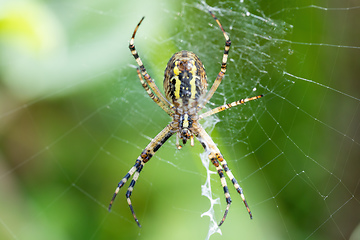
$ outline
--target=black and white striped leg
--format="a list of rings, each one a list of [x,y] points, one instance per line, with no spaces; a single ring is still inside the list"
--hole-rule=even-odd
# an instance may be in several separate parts
[[[141,226],[139,222],[137,218],[132,205],[130,197],[131,195],[137,180],[142,169],[144,165],[143,164],[145,163],[142,163],[137,169],[130,184],[126,193],[126,196],[127,202],[130,208],[132,214],[135,220],[135,221],[140,228]]]
[[[108,210],[110,211],[114,201],[120,190],[129,179],[132,175],[133,176],[126,193],[126,198],[132,214],[138,226],[141,227],[141,226],[135,214],[132,203],[130,198],[141,171],[143,168],[145,163],[149,161],[152,157],[169,138],[174,134],[173,127],[169,124],[153,139],[143,151],[137,159],[134,165],[122,179],[119,183],[114,193],[109,205]]]
[[[173,109],[174,107],[163,95],[158,88],[153,80],[147,72],[145,67],[139,55],[136,50],[134,42],[136,33],[140,25],[144,19],[144,16],[140,21],[136,27],[134,31],[131,39],[129,43],[129,48],[138,65],[140,69],[141,74],[144,78],[146,82],[160,101],[163,104],[160,104],[156,103],[161,107],[170,115],[170,110],[165,108],[164,109],[164,105],[168,108]]]
[[[137,68],[137,70],[138,76],[143,87],[151,99],[158,105],[170,116],[174,115],[172,114],[174,113],[170,110],[169,106],[164,103],[152,92],[147,84],[143,79],[139,68]]]
[[[211,138],[201,126],[199,125],[197,138],[201,143],[205,150],[205,151],[209,152],[209,158],[216,169],[220,178],[227,204],[224,215],[218,226],[221,226],[225,220],[227,216],[231,203],[230,193],[229,192],[224,174],[224,170],[230,180],[233,184],[235,188],[240,195],[245,206],[251,219],[252,219],[252,214],[246,200],[242,189],[233,175],[231,171],[228,167],[226,162],[216,145]]]
[[[216,156],[216,153],[212,152],[209,154],[209,158],[216,169],[220,178],[221,184],[223,188],[224,193],[227,205],[222,219],[218,225],[219,226],[221,226],[225,220],[227,215],[232,201],[230,195],[226,181],[224,174],[224,171],[218,160]]]
[[[134,165],[123,178],[118,184],[118,185],[115,191],[108,207],[108,211],[111,211],[111,208],[113,203],[115,199],[118,194],[119,191],[128,180],[131,177],[141,164],[142,160],[141,159],[137,159]]]
[[[245,206],[251,219],[252,219],[252,214],[246,200],[242,189],[238,183],[236,179],[229,168],[225,160],[219,152],[217,155],[217,158],[228,177],[233,184],[234,187],[240,195]]]
[[[111,211],[111,208],[114,201],[119,191],[132,175],[134,175],[131,181],[127,191],[126,194],[126,198],[131,211],[134,218],[138,226],[141,227],[141,226],[135,214],[131,201],[130,197],[134,188],[135,184],[144,165],[144,162],[140,155],[138,159],[136,161],[134,165],[119,183],[114,193],[109,205],[108,210],[109,211]]]
[[[208,91],[206,96],[200,103],[198,107],[199,110],[202,109],[211,98],[217,89],[221,82],[225,74],[227,68],[227,64],[228,56],[231,44],[231,41],[228,35],[225,31],[220,22],[214,14],[210,11],[209,12],[217,23],[223,33],[225,40],[225,46],[222,60],[221,69],[216,78],[212,86],[209,91]]]

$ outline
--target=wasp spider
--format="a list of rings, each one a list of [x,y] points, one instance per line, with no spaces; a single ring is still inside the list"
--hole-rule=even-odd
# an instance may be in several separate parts
[[[199,112],[211,98],[221,82],[226,71],[228,55],[231,43],[230,39],[219,21],[213,13],[209,11],[212,16],[219,26],[225,38],[225,47],[222,60],[221,69],[211,88],[207,92],[207,79],[205,70],[203,65],[199,58],[193,53],[185,50],[175,53],[170,59],[165,70],[164,77],[164,83],[165,98],[160,91],[153,80],[147,72],[135,48],[134,41],[135,35],[144,17],[140,20],[133,33],[129,46],[131,52],[139,66],[137,73],[141,83],[151,99],[165,111],[173,119],[146,147],[137,159],[134,165],[122,179],[119,183],[108,207],[109,211],[121,187],[133,176],[126,193],[126,198],[134,219],[139,227],[141,226],[135,214],[130,198],[136,182],[144,166],[173,134],[176,134],[176,145],[178,149],[181,149],[180,139],[184,145],[189,139],[192,147],[194,144],[194,136],[198,139],[205,151],[209,153],[208,157],[216,169],[221,181],[227,205],[222,219],[219,224],[219,227],[223,223],[228,213],[231,202],[231,200],[225,177],[225,173],[241,197],[251,219],[252,215],[244,196],[243,191],[228,166],[225,160],[216,145],[208,134],[200,124],[199,120],[203,118],[230,108],[264,96],[262,95],[243,99],[227,104],[223,105],[204,113],[199,114]]]

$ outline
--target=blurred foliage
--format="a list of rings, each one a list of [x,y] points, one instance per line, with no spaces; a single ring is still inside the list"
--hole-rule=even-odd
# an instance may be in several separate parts
[[[134,28],[142,16],[147,15],[138,34],[137,43],[148,68],[160,87],[165,64],[173,52],[185,48],[197,52],[207,67],[209,80],[213,80],[217,73],[224,41],[210,36],[210,18],[191,1],[84,1],[39,1],[1,0],[0,6],[0,172],[0,239],[203,239],[207,236],[208,219],[199,216],[209,208],[208,200],[200,195],[201,186],[205,181],[205,170],[200,161],[201,146],[187,146],[179,152],[175,150],[173,138],[169,141],[144,169],[132,198],[137,215],[144,228],[139,229],[134,222],[124,196],[126,189],[122,189],[110,214],[107,210],[107,205],[118,182],[133,164],[143,147],[168,123],[169,119],[147,96],[140,85],[133,67],[136,64],[127,47]],[[358,71],[359,59],[358,50],[345,49],[339,50],[321,45],[289,44],[299,42],[327,43],[343,46],[358,46],[359,32],[355,31],[358,18],[358,11],[322,11],[318,9],[286,10],[291,8],[311,5],[312,1],[265,1],[240,3],[236,1],[206,1],[211,6],[232,10],[218,15],[233,40],[234,57],[239,55],[238,64],[229,64],[228,78],[220,90],[233,96],[245,97],[251,93],[251,84],[257,80],[269,89],[258,87],[267,94],[262,102],[265,106],[257,109],[247,105],[241,110],[242,118],[232,117],[235,110],[219,115],[220,122],[212,134],[245,190],[255,218],[250,221],[235,191],[231,191],[233,202],[228,218],[221,228],[223,236],[215,235],[210,239],[332,239],[349,238],[359,221],[359,145],[347,147],[351,141],[337,132],[345,133],[356,143],[360,142],[358,130],[358,101],[341,96],[326,88],[293,79],[283,74],[280,70],[315,81],[359,99]],[[246,51],[248,45],[239,41],[252,38],[259,22],[246,25],[241,36],[229,27],[238,25],[231,18],[231,11],[243,10],[242,3],[251,12],[270,16],[274,23],[287,22],[270,34],[279,34],[279,41],[271,45],[266,40],[256,43],[275,60],[269,62]],[[255,74],[246,70],[252,63],[264,60],[268,74],[253,77],[252,82],[226,90],[232,83],[229,79],[248,79]],[[215,175],[212,188],[222,204],[214,209],[219,220],[224,208],[223,192]],[[216,105],[222,104],[225,96],[218,95],[213,99]],[[358,201],[346,202],[350,191]],[[254,115],[258,116],[250,122],[245,118]],[[330,193],[327,201],[321,193]],[[322,121],[309,118],[309,114]],[[341,177],[341,183],[333,175]]]

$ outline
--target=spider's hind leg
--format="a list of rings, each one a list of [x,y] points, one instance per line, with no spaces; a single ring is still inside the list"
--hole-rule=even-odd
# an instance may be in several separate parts
[[[134,165],[122,179],[118,184],[118,185],[115,191],[108,207],[108,211],[111,211],[112,206],[114,201],[118,194],[118,193],[123,186],[134,173],[138,168],[141,164],[141,160],[137,159]]]
[[[109,204],[108,211],[110,211],[113,203],[120,189],[128,180],[132,175],[134,175],[129,185],[128,189],[126,193],[126,198],[131,211],[134,218],[138,226],[141,227],[141,226],[135,214],[131,201],[130,197],[134,188],[135,184],[144,165],[144,162],[142,158],[141,160],[141,156],[139,156],[134,165],[129,171],[118,184],[118,185]]]
[[[134,188],[136,182],[142,169],[144,165],[144,162],[141,162],[143,163],[139,166],[134,174],[134,175],[126,193],[126,196],[127,202],[130,208],[132,214],[135,220],[135,221],[140,228],[141,226],[139,222],[138,218],[137,218],[132,205],[130,197]]]
[[[226,201],[227,205],[222,219],[218,225],[219,226],[221,226],[225,220],[227,216],[230,206],[232,201],[230,195],[227,185],[226,180],[224,175],[224,171],[218,160],[216,156],[217,154],[213,152],[212,151],[209,155],[209,158],[216,169],[220,178],[221,184],[223,188]]]
[[[109,205],[108,210],[110,211],[113,203],[121,187],[128,181],[131,176],[133,176],[126,193],[126,198],[132,214],[138,226],[141,227],[141,226],[135,214],[132,203],[130,198],[141,171],[143,168],[145,163],[149,161],[152,157],[169,138],[174,134],[172,125],[169,124],[151,141],[139,156],[136,161],[134,165],[122,179],[119,183],[114,193]]]
[[[238,193],[239,193],[251,219],[252,219],[252,214],[246,200],[242,189],[233,175],[230,169],[229,169],[225,160],[222,156],[219,150],[216,145],[211,138],[201,126],[199,126],[198,131],[197,138],[201,143],[205,150],[209,152],[209,158],[216,169],[220,178],[226,200],[227,206],[224,213],[223,217],[219,224],[220,227],[226,219],[232,201],[230,195],[224,174],[224,170],[230,180],[233,184]]]

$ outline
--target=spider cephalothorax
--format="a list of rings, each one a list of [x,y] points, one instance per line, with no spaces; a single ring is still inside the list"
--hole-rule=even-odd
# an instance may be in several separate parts
[[[137,70],[140,81],[150,98],[164,110],[172,119],[172,120],[146,147],[137,159],[134,165],[118,184],[109,206],[109,211],[121,187],[133,176],[126,194],[127,201],[135,220],[140,228],[140,225],[134,211],[130,198],[136,182],[143,167],[169,138],[176,133],[176,147],[181,150],[180,139],[184,145],[190,139],[192,147],[194,143],[195,136],[209,155],[209,158],[216,169],[220,178],[226,200],[227,206],[224,214],[219,226],[223,223],[227,215],[231,202],[230,195],[225,178],[225,173],[241,197],[251,218],[252,215],[244,196],[242,189],[233,175],[226,162],[216,145],[198,121],[203,118],[246,102],[260,98],[263,95],[243,99],[227,104],[221,106],[199,115],[199,112],[211,98],[221,82],[226,71],[228,55],[231,43],[230,39],[224,30],[219,21],[211,11],[210,13],[222,31],[226,41],[222,60],[221,69],[210,90],[207,92],[207,79],[205,69],[199,58],[192,52],[183,50],[174,54],[170,59],[165,70],[164,77],[164,83],[165,98],[162,94],[146,70],[135,48],[134,41],[135,35],[144,17],[140,21],[135,29],[130,42],[129,48],[136,61],[139,66]]]

